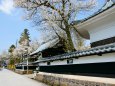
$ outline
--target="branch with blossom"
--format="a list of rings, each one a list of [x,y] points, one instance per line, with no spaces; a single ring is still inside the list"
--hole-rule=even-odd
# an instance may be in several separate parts
[[[66,42],[67,40],[67,45],[68,51],[70,51],[74,50],[74,48],[71,36],[71,29],[75,28],[72,24],[72,23],[75,19],[78,12],[81,11],[86,10],[88,11],[93,8],[96,4],[96,0],[14,0],[16,6],[19,7],[20,7],[27,10],[28,15],[27,17],[28,19],[32,19],[34,21],[35,25],[43,24],[41,25],[43,25],[47,23],[49,27],[47,28],[55,27],[57,29],[63,29],[61,30],[65,31],[67,37]],[[78,32],[76,28],[77,33],[80,34],[79,31]]]

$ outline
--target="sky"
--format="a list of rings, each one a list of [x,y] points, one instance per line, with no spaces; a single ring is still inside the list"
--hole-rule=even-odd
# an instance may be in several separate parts
[[[37,28],[33,27],[32,22],[28,21],[22,19],[22,17],[24,14],[22,10],[17,8],[15,8],[14,9],[12,0],[0,0],[0,54],[3,51],[8,49],[12,44],[16,44],[16,41],[18,41],[21,34],[25,28],[29,29],[30,36],[32,40],[34,39],[38,39],[40,35],[40,33],[35,29]],[[85,12],[83,13],[82,13],[77,16],[79,16],[79,20],[80,19],[84,18],[84,13],[86,16]],[[104,2],[106,0],[98,0],[99,2],[100,3]],[[102,6],[102,4],[98,4],[100,5],[97,7]],[[88,16],[91,13],[87,13]]]
[[[32,22],[27,21],[22,19],[22,17],[24,14],[22,10],[14,8],[13,5],[13,4],[12,0],[0,0],[0,53],[3,51],[8,49],[12,44],[16,44],[16,41],[20,39],[19,38],[21,34],[25,28],[29,29],[29,31],[31,39],[37,39],[39,37],[39,33],[38,32],[35,28],[31,23]]]

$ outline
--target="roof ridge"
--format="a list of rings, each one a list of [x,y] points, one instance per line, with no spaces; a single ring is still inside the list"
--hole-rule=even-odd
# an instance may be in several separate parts
[[[105,52],[109,53],[107,52],[113,52],[114,51],[115,53],[115,43],[113,43],[105,45],[92,48],[91,48],[87,50],[78,51],[67,53],[65,53],[63,54],[50,57],[41,59],[35,62],[38,62],[49,61],[54,60],[65,59],[78,57],[91,55],[95,55],[98,54],[96,55],[103,53],[107,53]]]

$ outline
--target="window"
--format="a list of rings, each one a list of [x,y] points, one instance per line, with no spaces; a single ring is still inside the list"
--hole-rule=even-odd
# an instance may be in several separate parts
[[[47,65],[50,65],[50,62],[47,62]]]
[[[67,64],[72,64],[73,63],[73,59],[68,59],[67,62]]]

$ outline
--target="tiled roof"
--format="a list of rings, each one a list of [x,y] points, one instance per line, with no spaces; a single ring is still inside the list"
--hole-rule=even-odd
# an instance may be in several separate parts
[[[69,53],[61,54],[63,55],[58,55],[56,56],[43,58],[35,62],[44,62],[49,61],[60,60],[72,58],[76,58],[81,57],[93,55],[100,55],[106,53],[115,52],[115,43],[110,44],[101,46],[100,46],[86,50],[82,51],[77,51]]]
[[[48,42],[43,44],[35,51],[30,54],[31,55],[33,55],[46,49],[54,47],[58,42],[59,44],[59,39],[57,38],[54,39]]]

